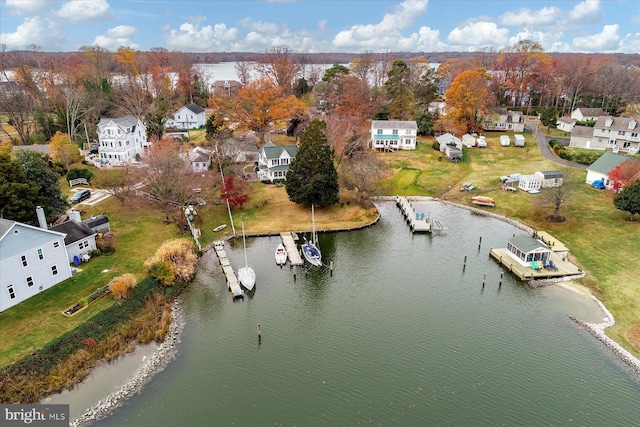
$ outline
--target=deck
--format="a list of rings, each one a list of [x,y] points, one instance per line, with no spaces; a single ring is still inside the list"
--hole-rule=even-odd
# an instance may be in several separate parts
[[[525,281],[558,278],[570,276],[575,276],[584,274],[580,268],[565,260],[560,255],[552,254],[551,259],[556,266],[557,270],[542,269],[537,271],[528,266],[523,265],[514,259],[508,252],[506,248],[491,248],[490,255],[521,280]]]
[[[286,250],[290,266],[300,266],[304,264],[297,247],[291,232],[281,232],[280,235],[284,246]]]
[[[408,223],[413,233],[420,232],[425,232],[430,233],[432,230],[432,226],[430,222],[430,219],[426,212],[417,212],[413,205],[409,202],[407,198],[403,196],[396,196],[396,203],[400,209]]]
[[[232,293],[233,297],[234,298],[244,297],[244,291],[241,289],[240,284],[237,278],[224,249],[224,245],[223,241],[214,241],[214,247],[223,271],[225,275],[229,289]]]

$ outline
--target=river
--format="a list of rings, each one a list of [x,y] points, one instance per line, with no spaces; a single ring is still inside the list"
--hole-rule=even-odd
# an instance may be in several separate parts
[[[375,425],[398,426],[441,425],[472,426],[519,425],[635,425],[640,419],[640,382],[637,374],[567,316],[571,315],[595,323],[604,316],[593,301],[559,287],[531,288],[506,273],[500,286],[501,267],[488,257],[490,247],[506,247],[506,240],[519,230],[500,221],[434,202],[429,211],[448,229],[429,235],[412,235],[394,203],[380,203],[381,221],[367,229],[345,233],[329,233],[319,236],[324,262],[333,261],[333,272],[327,268],[294,274],[288,267],[278,268],[272,257],[280,237],[247,238],[248,260],[258,274],[255,295],[233,302],[213,250],[203,256],[195,281],[181,297],[186,320],[175,360],[98,426],[258,426]],[[244,264],[241,239],[226,246],[233,266]],[[83,412],[72,391],[66,398],[75,414]],[[262,334],[260,341],[255,328],[260,322]]]

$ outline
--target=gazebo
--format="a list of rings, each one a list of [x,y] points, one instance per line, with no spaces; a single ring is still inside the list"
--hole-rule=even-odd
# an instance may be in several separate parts
[[[507,253],[523,265],[528,265],[533,261],[540,261],[544,263],[548,262],[553,252],[548,246],[539,240],[527,235],[517,235],[507,241]]]

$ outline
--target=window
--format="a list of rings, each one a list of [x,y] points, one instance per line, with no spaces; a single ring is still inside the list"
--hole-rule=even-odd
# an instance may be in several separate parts
[[[397,129],[393,129],[392,134],[394,135],[398,135],[398,131]]]
[[[59,246],[59,242],[54,242],[53,245],[54,248],[58,248]]]
[[[281,163],[282,165],[286,165],[289,164],[289,159],[288,159],[284,158],[286,159],[281,159]]]
[[[11,299],[15,299],[15,292],[13,288],[13,285],[9,285],[8,287],[7,285],[7,290],[9,294],[10,298]]]
[[[27,267],[28,265],[27,259],[26,255],[22,255],[21,258],[22,263],[23,267]]]
[[[618,135],[620,136],[624,136],[625,135],[625,131],[618,131]]]
[[[41,260],[45,259],[44,258],[43,250],[40,248],[38,249],[37,250],[38,258]]]
[[[28,287],[32,287],[34,284],[34,282],[32,276],[28,276],[26,279],[26,282]]]
[[[412,134],[412,130],[410,129],[406,129],[405,133],[407,134],[405,135],[410,135]]]
[[[54,276],[58,274],[57,265],[52,265],[54,266],[51,266],[52,275],[54,275]]]
[[[81,250],[86,247],[88,247],[88,243],[87,241],[83,241],[79,243],[79,249]]]
[[[377,129],[377,133],[378,135],[382,135],[383,134],[383,130],[381,129]]]

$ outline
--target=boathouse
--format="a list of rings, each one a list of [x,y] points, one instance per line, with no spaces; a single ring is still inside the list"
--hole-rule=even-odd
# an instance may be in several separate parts
[[[528,265],[533,261],[541,261],[546,264],[550,259],[553,252],[549,247],[540,241],[528,235],[517,235],[507,241],[507,253],[524,266]]]

